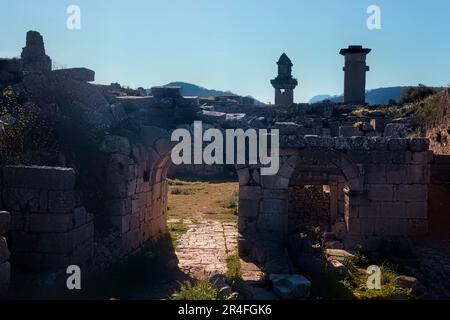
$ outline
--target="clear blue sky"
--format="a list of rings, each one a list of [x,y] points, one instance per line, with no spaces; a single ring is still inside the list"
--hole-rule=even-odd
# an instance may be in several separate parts
[[[360,44],[373,49],[367,60],[371,70],[368,74],[367,88],[423,83],[437,86],[450,84],[450,0],[210,0],[38,0],[0,0],[1,15],[0,26],[1,33],[0,56],[6,57],[17,56],[24,45],[26,30],[38,30],[44,35],[47,52],[56,64],[67,67],[86,66],[96,71],[96,83],[119,82],[133,87],[161,85],[173,81],[185,81],[216,89],[229,90],[245,95],[249,94],[265,102],[273,101],[273,90],[269,82],[275,75],[277,58],[285,51],[294,63],[293,72],[300,82],[296,92],[296,101],[302,102],[317,94],[337,94],[343,92],[343,57],[338,54],[339,49],[350,44]],[[70,31],[66,28],[66,7],[71,4],[79,5],[82,13],[82,30]],[[381,7],[383,29],[370,31],[366,27],[367,7],[373,3]]]

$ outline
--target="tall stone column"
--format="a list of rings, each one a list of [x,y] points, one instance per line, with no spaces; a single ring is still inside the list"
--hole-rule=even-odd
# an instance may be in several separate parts
[[[361,46],[349,46],[348,48],[340,50],[340,54],[345,57],[345,65],[343,69],[345,73],[344,88],[344,103],[349,104],[365,104],[366,75],[366,72],[370,70],[366,63],[366,55],[371,52],[371,49],[365,48]]]

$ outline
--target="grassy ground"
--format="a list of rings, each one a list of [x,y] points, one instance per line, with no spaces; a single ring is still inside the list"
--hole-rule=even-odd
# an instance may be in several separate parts
[[[237,202],[238,182],[189,182],[177,180],[169,180],[168,209],[168,219],[189,219],[194,220],[211,219],[223,222],[237,222]]]
[[[353,257],[349,258],[344,261],[344,267],[338,270],[327,270],[322,273],[320,277],[314,279],[312,289],[312,297],[326,299],[363,300],[410,299],[414,298],[410,289],[399,287],[397,281],[398,275],[395,267],[387,263],[377,263],[360,254],[358,254]],[[367,282],[369,275],[366,271],[369,265],[378,265],[381,269],[381,289],[368,289]]]

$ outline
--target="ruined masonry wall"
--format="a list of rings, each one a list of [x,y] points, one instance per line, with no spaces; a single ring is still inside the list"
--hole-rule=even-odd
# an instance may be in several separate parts
[[[345,219],[347,230],[345,244],[348,248],[361,244],[368,248],[376,246],[380,240],[390,237],[419,236],[428,234],[428,186],[430,178],[430,155],[428,151],[429,143],[428,139],[395,139],[376,137],[331,138],[315,136],[292,136],[281,136],[281,160],[279,173],[274,176],[261,176],[258,166],[240,166],[238,170],[240,180],[239,233],[239,249],[242,255],[251,255],[261,263],[271,267],[280,259],[279,248],[263,255],[260,251],[267,251],[267,242],[278,243],[281,248],[286,245],[289,224],[288,213],[289,183],[298,165],[325,166],[333,165],[341,171],[349,188],[345,196]],[[270,261],[272,255],[274,261]]]
[[[84,266],[88,263],[92,256],[93,241],[94,233],[93,216],[87,212],[81,203],[81,195],[74,190],[75,182],[75,173],[73,169],[65,168],[37,167],[10,166],[3,168],[3,188],[2,193],[3,207],[11,212],[11,224],[9,233],[11,257],[14,264],[35,271],[47,271],[63,269],[72,264]]]
[[[6,239],[3,235],[9,230],[10,220],[10,215],[8,212],[0,211],[0,295],[4,293],[8,290],[10,282],[11,267],[9,261],[10,253],[8,247]]]

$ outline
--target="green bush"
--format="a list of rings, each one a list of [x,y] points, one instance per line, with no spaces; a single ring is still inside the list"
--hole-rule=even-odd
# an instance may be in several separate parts
[[[401,94],[399,101],[402,104],[412,103],[420,101],[436,93],[436,90],[432,88],[426,86],[422,84],[420,84],[416,87],[410,87],[404,90]]]
[[[219,289],[211,280],[207,279],[203,279],[192,282],[188,282],[182,283],[179,290],[172,294],[172,300],[186,300],[190,301],[195,300],[231,300],[235,299],[236,294],[225,294],[223,289]]]

